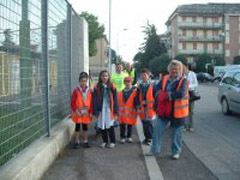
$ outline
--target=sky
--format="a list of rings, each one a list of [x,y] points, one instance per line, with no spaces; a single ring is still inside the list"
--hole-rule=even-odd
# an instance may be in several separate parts
[[[141,45],[144,41],[144,33],[142,33],[143,29],[142,27],[146,25],[148,21],[156,26],[158,34],[161,34],[165,32],[167,27],[166,27],[165,23],[174,10],[180,5],[187,4],[194,4],[217,3],[240,3],[240,0],[174,0],[68,0],[76,12],[80,14],[83,11],[87,11],[92,14],[98,17],[98,21],[105,26],[105,33],[109,38],[109,2],[112,1],[111,26],[111,46],[115,51],[122,56],[124,61],[128,61],[131,62]]]

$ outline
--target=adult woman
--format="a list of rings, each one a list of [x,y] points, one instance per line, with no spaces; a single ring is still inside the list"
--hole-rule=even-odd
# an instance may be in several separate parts
[[[182,75],[182,63],[176,60],[172,60],[168,66],[169,75],[163,77],[162,81],[159,82],[155,89],[155,106],[157,110],[157,114],[158,116],[154,127],[153,142],[149,153],[145,155],[152,155],[160,153],[163,135],[164,131],[170,122],[172,130],[172,159],[179,159],[180,154],[182,150],[182,132],[184,125],[185,120],[189,114],[189,110],[188,108],[189,104],[188,87],[188,83],[186,79]]]

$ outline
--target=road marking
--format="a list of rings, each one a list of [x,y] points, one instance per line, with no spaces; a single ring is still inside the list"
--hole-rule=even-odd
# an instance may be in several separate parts
[[[149,147],[141,143],[144,139],[143,129],[140,120],[139,120],[137,124],[137,130],[141,146],[145,161],[149,176],[150,180],[164,180],[162,173],[158,165],[155,157],[154,156],[150,156],[146,157],[145,154],[145,153],[149,152]]]

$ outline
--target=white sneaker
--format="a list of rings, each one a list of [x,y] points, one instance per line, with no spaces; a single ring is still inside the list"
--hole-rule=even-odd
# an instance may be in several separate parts
[[[112,149],[116,146],[115,145],[114,143],[110,143],[108,146],[108,148]]]
[[[105,148],[107,145],[107,143],[103,142],[100,146],[101,148]]]
[[[180,158],[180,154],[174,154],[173,153],[172,158],[176,160]]]
[[[119,141],[123,144],[126,143],[126,139],[124,138],[123,138]]]
[[[131,138],[127,138],[127,142],[129,143],[133,143],[133,139],[130,137]]]

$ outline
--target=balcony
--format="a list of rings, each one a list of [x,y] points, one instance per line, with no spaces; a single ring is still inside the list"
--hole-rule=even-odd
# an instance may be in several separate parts
[[[179,52],[179,54],[192,55],[205,54],[203,53],[207,54],[218,55],[223,55],[223,50],[212,50],[196,49],[181,49],[177,52]]]
[[[193,29],[218,29],[223,28],[223,23],[212,23],[196,22],[178,22],[178,27],[181,29],[190,29],[188,28]]]
[[[179,36],[178,39],[179,37],[179,41],[183,42],[181,41],[196,42],[222,42],[224,40],[223,37],[219,36],[206,37],[200,36]]]

